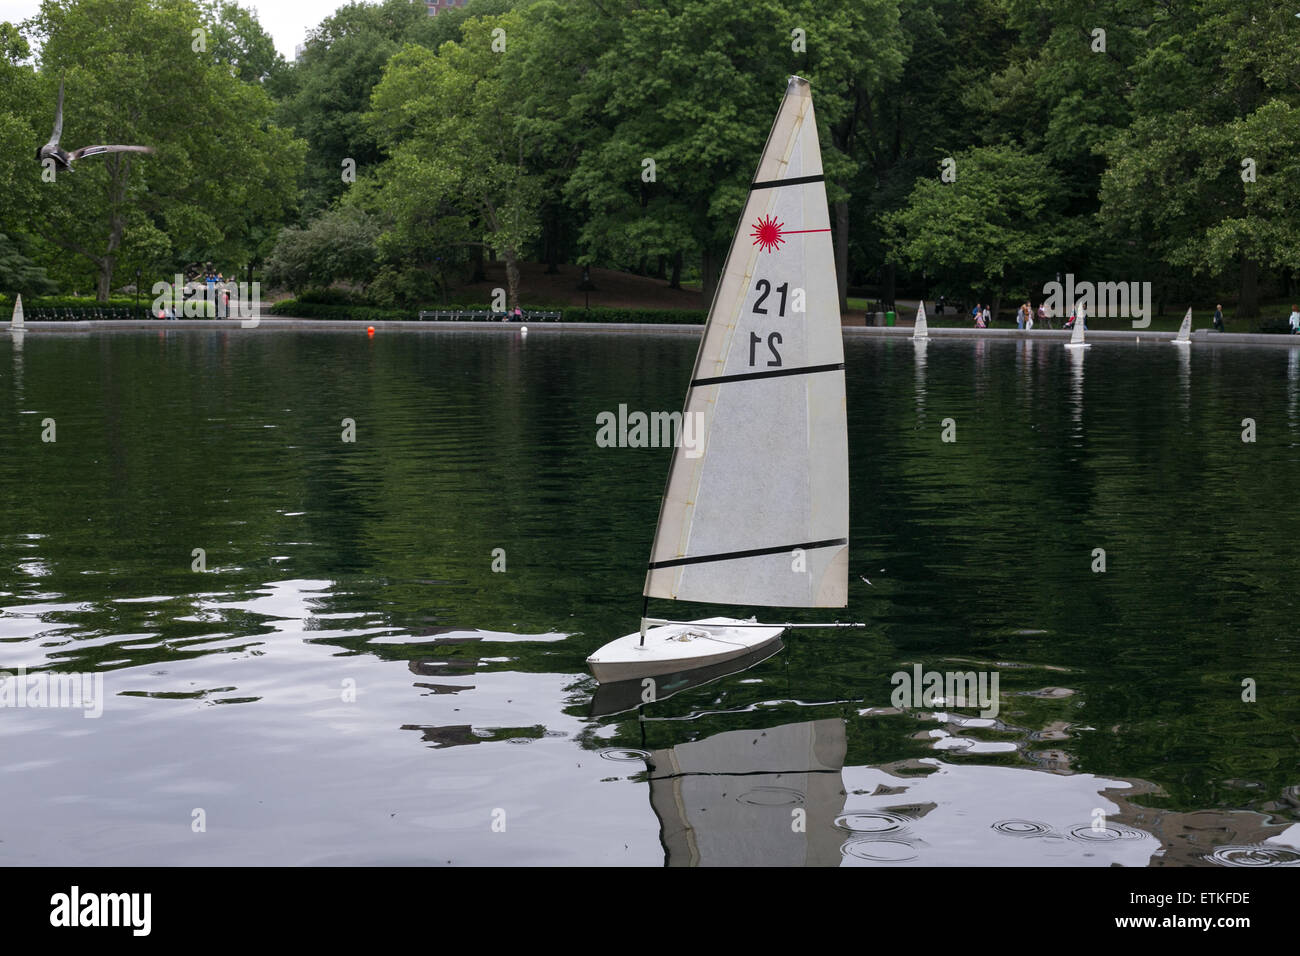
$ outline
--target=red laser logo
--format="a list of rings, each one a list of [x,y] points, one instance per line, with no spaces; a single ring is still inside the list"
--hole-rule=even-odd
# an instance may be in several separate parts
[[[785,241],[782,234],[783,223],[772,217],[761,217],[753,227],[751,234],[754,238],[753,244],[758,245],[764,251],[772,251],[778,248]]]
[[[770,252],[779,250],[787,235],[826,232],[830,232],[829,228],[823,229],[801,230],[786,230],[783,222],[776,220],[774,216],[762,216],[752,227],[751,236],[753,240],[752,245],[758,245],[761,251]]]

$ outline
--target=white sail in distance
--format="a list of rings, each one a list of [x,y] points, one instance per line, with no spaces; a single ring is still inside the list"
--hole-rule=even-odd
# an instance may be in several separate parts
[[[1190,339],[1192,320],[1192,310],[1190,306],[1180,326],[1176,339],[1174,340],[1175,344],[1190,344]]]
[[[1076,317],[1073,326],[1070,340],[1067,344],[1067,347],[1077,348],[1087,346],[1084,340],[1085,326],[1085,319],[1080,310],[1076,310]]]
[[[919,305],[915,322],[913,339],[923,339],[928,337],[928,325],[923,300]]]
[[[711,306],[686,399],[684,414],[702,423],[703,451],[694,458],[675,448],[643,593],[648,597],[726,604],[790,607],[842,607],[847,603],[848,455],[841,319],[821,155],[809,83],[800,77],[791,77],[761,158]]]
[[[25,322],[21,298],[21,294],[17,294],[15,305],[11,320],[11,328],[15,330],[21,330],[25,329]]]

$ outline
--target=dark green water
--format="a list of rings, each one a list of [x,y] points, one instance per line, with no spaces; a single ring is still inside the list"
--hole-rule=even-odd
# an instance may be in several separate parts
[[[595,445],[598,412],[679,409],[697,344],[692,336],[300,333],[237,331],[33,335],[0,341],[0,669],[103,674],[103,716],[69,708],[1,707],[0,860],[6,863],[622,863],[759,862],[1112,864],[1299,861],[1300,765],[1299,623],[1300,351],[1101,343],[1074,360],[1056,343],[935,342],[847,341],[852,495],[851,605],[839,618],[867,622],[865,631],[797,631],[771,660],[637,711],[593,718],[585,655],[636,626],[644,567],[670,452]],[[1001,677],[997,719],[972,721],[978,708],[891,708],[891,674],[918,665],[933,670],[980,669]],[[791,809],[808,811],[808,835],[791,836]],[[714,608],[661,605],[661,613],[718,613]],[[778,619],[823,620],[825,612],[788,612]],[[1256,441],[1242,442],[1243,418],[1255,420]],[[355,421],[355,443],[341,440],[344,418]],[[673,747],[685,777],[666,776]]]

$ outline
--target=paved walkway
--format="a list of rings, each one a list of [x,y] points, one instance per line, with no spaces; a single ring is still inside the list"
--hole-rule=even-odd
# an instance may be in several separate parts
[[[443,333],[460,332],[519,335],[525,326],[529,335],[584,334],[669,334],[698,335],[703,326],[694,324],[640,324],[561,322],[526,323],[429,321],[382,321],[320,320],[277,317],[262,319],[256,328],[244,329],[238,320],[204,320],[200,319],[55,322],[28,322],[25,329],[29,334],[64,333],[96,333],[120,331],[147,331],[163,333],[183,331],[252,335],[268,331],[309,331],[356,334],[372,327],[379,333]],[[930,328],[930,340],[1067,341],[1070,333],[1063,330],[1040,330],[952,328]],[[1282,334],[1216,333],[1203,328],[1192,333],[1192,346],[1244,345],[1300,348],[1300,337]],[[1173,340],[1177,333],[1134,329],[1126,330],[1089,330],[1086,339],[1095,344]],[[843,326],[845,338],[877,337],[910,339],[914,330],[910,327]]]

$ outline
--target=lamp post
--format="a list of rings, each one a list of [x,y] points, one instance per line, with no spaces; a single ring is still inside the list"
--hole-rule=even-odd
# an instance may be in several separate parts
[[[135,312],[137,319],[139,314],[139,295],[140,289],[141,269],[137,268],[136,272],[135,293]]]

